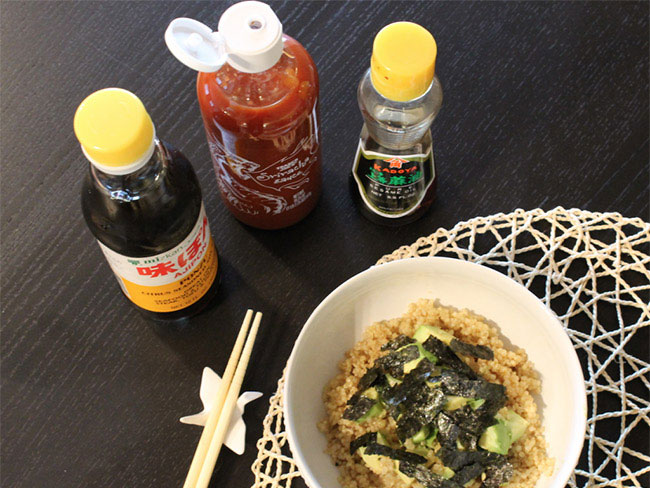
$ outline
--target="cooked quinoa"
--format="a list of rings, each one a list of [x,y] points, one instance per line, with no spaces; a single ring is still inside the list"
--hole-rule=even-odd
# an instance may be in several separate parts
[[[350,442],[365,433],[379,431],[394,433],[396,428],[394,421],[386,413],[362,423],[342,419],[347,402],[356,391],[359,380],[378,357],[384,354],[380,347],[400,334],[412,336],[416,328],[425,323],[452,332],[456,338],[468,343],[488,346],[494,353],[494,359],[490,361],[463,356],[463,360],[485,380],[505,386],[508,399],[506,406],[524,418],[529,424],[525,434],[511,446],[507,456],[514,468],[514,474],[507,488],[533,488],[542,473],[551,474],[553,469],[553,460],[547,457],[543,430],[533,395],[540,393],[540,382],[523,349],[510,350],[505,347],[497,330],[489,325],[484,319],[465,310],[458,310],[441,306],[432,300],[422,299],[409,305],[407,313],[401,317],[376,323],[366,329],[361,340],[348,352],[339,364],[340,373],[332,379],[325,389],[323,395],[327,416],[318,423],[319,430],[326,435],[328,443],[327,452],[340,471],[339,481],[344,488],[402,488],[406,485],[398,476],[389,460],[385,464],[385,469],[381,476],[371,471],[357,454],[352,455],[349,451]],[[439,473],[443,465],[434,465],[431,471]],[[415,488],[422,488],[421,484],[415,481],[411,486]],[[470,487],[479,487],[481,482],[475,481]]]

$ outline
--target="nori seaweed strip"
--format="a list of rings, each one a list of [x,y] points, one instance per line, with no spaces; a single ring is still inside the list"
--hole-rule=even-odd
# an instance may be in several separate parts
[[[404,377],[404,365],[409,362],[420,357],[420,353],[418,348],[415,344],[390,353],[377,359],[374,365],[395,378],[400,379]]]
[[[354,454],[360,447],[366,446],[372,443],[377,443],[377,432],[370,432],[360,436],[354,440],[350,444],[350,454]]]
[[[459,396],[466,398],[484,398],[478,394],[482,389],[485,381],[481,379],[472,379],[463,374],[456,371],[445,370],[440,374],[441,387],[445,393],[445,394]]]
[[[478,397],[486,400],[484,404],[479,407],[476,411],[482,415],[491,418],[507,403],[506,389],[503,385],[485,382],[478,393]]]
[[[382,346],[381,349],[383,351],[389,350],[390,351],[394,351],[399,349],[409,344],[412,344],[416,342],[414,339],[403,334],[400,334],[395,338]]]
[[[435,454],[443,463],[446,466],[455,471],[468,465],[478,463],[484,466],[493,465],[500,465],[506,461],[505,456],[487,451],[482,450],[472,451],[461,451],[444,447],[441,447]]]
[[[403,403],[404,415],[397,422],[397,433],[399,440],[404,441],[417,433],[423,426],[433,422],[436,416],[442,409],[446,401],[444,393],[438,389],[432,389],[419,382],[407,395],[407,400]]]
[[[467,430],[460,426],[460,430],[458,440],[465,449],[470,450],[474,450],[478,449],[478,442],[479,436]]]
[[[437,357],[440,364],[445,365],[453,370],[464,374],[470,378],[474,379],[478,378],[475,372],[465,363],[445,344],[434,336],[429,336],[426,341],[422,345],[425,350],[429,351]]]
[[[440,476],[421,466],[403,461],[399,463],[399,471],[400,471],[407,476],[416,480],[427,488],[462,488],[462,486],[452,480],[448,480]]]
[[[365,454],[372,455],[378,455],[385,456],[398,461],[404,461],[416,464],[422,464],[428,461],[424,457],[414,453],[399,449],[395,449],[375,442],[365,446]]]
[[[398,384],[381,390],[380,393],[382,397],[382,401],[390,416],[395,419],[401,414],[400,406],[406,399],[406,393],[401,384]]]
[[[401,442],[405,442],[409,438],[415,435],[422,427],[424,425],[418,417],[417,415],[410,415],[409,413],[405,413],[397,422],[397,427],[396,431],[398,438]]]
[[[480,450],[482,457],[481,463],[486,466],[491,465],[500,465],[508,461],[505,455],[483,450]]]
[[[443,407],[446,401],[444,393],[439,389],[433,389],[426,386],[426,381],[439,372],[434,364],[425,358],[420,361],[415,369],[405,376],[402,383],[381,391],[382,399],[389,413],[394,419],[398,419],[397,435],[403,441],[415,434],[424,426],[432,422],[437,414]]]
[[[464,485],[478,476],[485,470],[485,467],[479,463],[475,463],[466,466],[456,473],[451,479],[460,485]]]
[[[377,388],[380,394],[383,402],[390,415],[395,419],[398,417],[401,412],[400,406],[409,399],[412,391],[423,390],[426,388],[430,390],[424,383],[433,376],[437,374],[438,370],[435,365],[424,357],[418,364],[409,374],[405,375],[401,384],[397,384],[391,387],[383,388]],[[436,402],[440,401],[439,395],[436,395]],[[415,397],[412,397],[411,403]]]
[[[358,391],[364,391],[369,388],[375,384],[385,380],[382,370],[378,367],[374,366],[369,368],[359,381],[358,384]]]
[[[446,466],[455,471],[457,471],[466,466],[477,462],[483,464],[483,460],[484,458],[481,452],[477,451],[461,451],[445,447],[441,447],[435,454],[442,462]]]
[[[487,414],[480,410],[474,410],[468,405],[446,413],[453,419],[453,421],[458,425],[468,432],[477,436],[481,434],[486,428],[495,423],[494,415]]]
[[[438,434],[437,438],[442,446],[452,449],[456,449],[456,442],[460,433],[460,429],[447,414],[446,412],[441,412],[436,419],[436,426],[438,429]]]
[[[467,378],[461,374],[454,371],[443,371],[440,376],[441,388],[446,394],[459,396],[467,398],[477,398],[484,399],[485,403],[479,407],[476,411],[480,415],[494,415],[498,410],[504,406],[507,400],[505,387],[499,384],[494,383],[490,383],[482,379],[473,380]]]
[[[449,346],[451,350],[457,354],[461,354],[470,356],[481,359],[488,360],[493,360],[494,356],[493,352],[489,347],[481,345],[474,345],[463,342],[457,339],[453,338],[450,342]]]
[[[357,420],[365,414],[375,405],[376,401],[367,397],[363,396],[359,393],[355,393],[347,403],[348,406],[344,412],[342,418],[348,420]]]
[[[425,358],[423,358],[411,372],[405,376],[404,381],[407,382],[423,382],[432,379],[440,374],[440,369],[432,362]]]
[[[484,488],[497,488],[510,480],[514,471],[513,466],[503,457],[501,457],[500,461],[487,465],[485,471],[486,478],[483,481],[481,487]]]

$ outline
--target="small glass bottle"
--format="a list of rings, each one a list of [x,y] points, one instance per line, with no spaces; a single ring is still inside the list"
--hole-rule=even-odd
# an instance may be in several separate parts
[[[414,221],[424,214],[435,198],[436,176],[430,127],[442,105],[442,87],[435,73],[437,46],[431,34],[421,26],[408,22],[397,22],[384,27],[375,37],[370,69],[366,71],[358,86],[358,102],[364,121],[351,175],[351,189],[363,215],[377,223],[396,226]]]
[[[114,273],[124,294],[140,312],[149,318],[167,320],[183,319],[199,312],[207,306],[217,291],[219,280],[218,256],[210,231],[197,178],[189,161],[177,150],[156,138],[153,124],[141,101],[133,93],[117,88],[108,88],[92,94],[83,101],[75,114],[74,131],[90,164],[83,183],[81,199],[83,215]]]
[[[270,6],[258,1],[246,1],[232,5],[222,14],[216,33],[200,22],[185,18],[176,19],[170,23],[165,35],[166,42],[173,55],[186,65],[198,71],[197,94],[219,189],[224,203],[234,216],[245,224],[262,229],[277,229],[293,225],[308,215],[317,203],[321,190],[321,160],[318,105],[319,81],[316,66],[307,51],[299,42],[283,33],[282,25]]]

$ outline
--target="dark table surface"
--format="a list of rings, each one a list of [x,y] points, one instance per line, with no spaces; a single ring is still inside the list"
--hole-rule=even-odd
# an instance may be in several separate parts
[[[523,208],[575,207],[649,219],[648,3],[605,2],[538,3],[272,2],[286,32],[305,44],[320,70],[324,193],[317,208],[303,222],[283,231],[263,232],[242,226],[230,215],[219,199],[195,95],[195,74],[174,59],[163,44],[163,32],[171,18],[189,16],[215,27],[228,2],[2,2],[1,13],[2,363],[2,486],[57,487],[80,486],[180,486],[199,437],[199,429],[179,424],[178,417],[201,409],[197,393],[203,366],[222,372],[246,307],[264,311],[265,319],[244,388],[262,391],[265,396],[247,407],[247,450],[241,458],[224,449],[212,486],[251,486],[253,477],[250,471],[267,406],[301,326],[318,303],[341,282],[368,267],[399,246],[465,219]],[[127,304],[82,218],[79,203],[80,182],[87,166],[72,131],[72,117],[79,102],[92,91],[109,86],[125,87],[140,96],[150,113],[161,138],[180,146],[193,163],[203,187],[205,204],[222,261],[222,283],[218,302],[181,331],[155,328]],[[444,88],[443,109],[432,127],[439,180],[437,201],[424,219],[405,227],[389,230],[361,218],[349,195],[347,181],[361,125],[355,86],[368,65],[373,37],[381,26],[396,20],[412,20],[429,28],[439,44],[437,71]]]

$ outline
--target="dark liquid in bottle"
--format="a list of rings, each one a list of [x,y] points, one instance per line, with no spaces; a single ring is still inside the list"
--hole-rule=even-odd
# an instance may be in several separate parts
[[[411,223],[422,217],[428,210],[435,199],[437,181],[435,178],[427,191],[423,200],[416,210],[412,213],[406,216],[395,219],[388,218],[378,215],[367,207],[360,195],[357,183],[353,175],[349,175],[349,186],[352,197],[355,203],[358,207],[361,214],[371,222],[389,227],[397,227]]]
[[[189,234],[196,224],[202,205],[201,190],[192,166],[182,153],[164,142],[159,142],[150,161],[142,168],[131,174],[116,176],[99,172],[91,166],[83,182],[82,195],[82,210],[88,226],[96,238],[107,247],[122,255],[137,258],[152,256],[165,252],[179,245]],[[185,308],[170,312],[156,312],[144,309],[131,302],[146,317],[159,320],[179,320],[198,313],[208,305],[217,292],[221,269],[217,265],[217,274],[207,292],[197,301]]]
[[[391,149],[381,145],[368,136],[365,126],[362,132],[363,150],[359,149],[349,179],[350,191],[363,216],[375,223],[395,227],[413,222],[425,214],[435,199],[437,180],[430,133],[426,133],[422,140],[410,148],[402,150]]]

